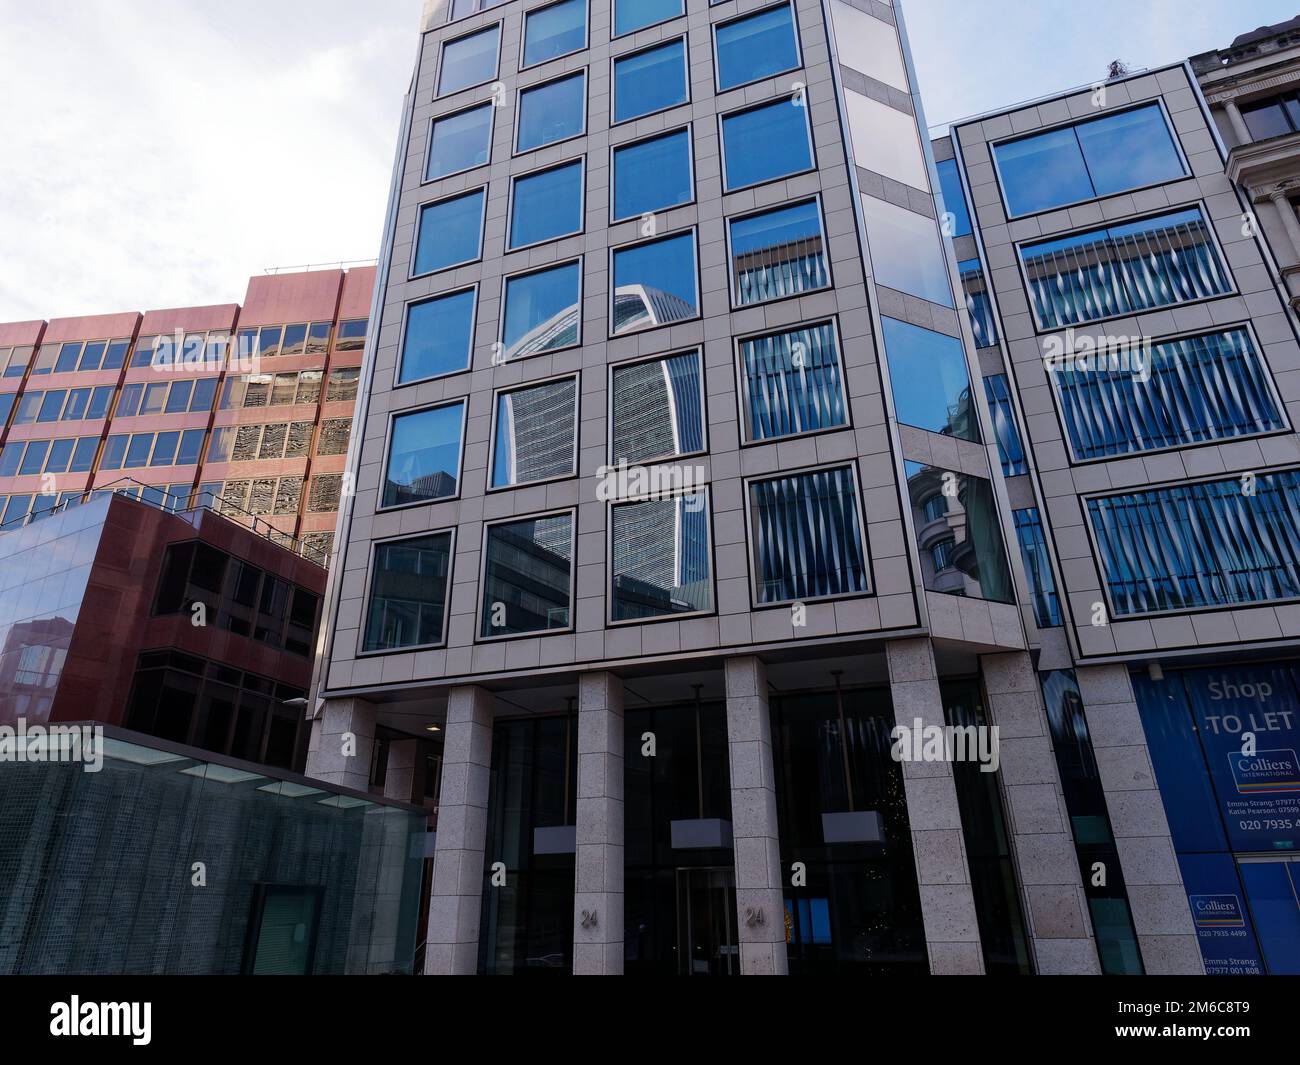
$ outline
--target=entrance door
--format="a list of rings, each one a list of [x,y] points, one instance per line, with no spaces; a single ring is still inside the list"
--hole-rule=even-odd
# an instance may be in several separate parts
[[[729,867],[679,868],[677,872],[677,913],[679,970],[682,975],[734,975],[739,973],[739,950],[736,925],[737,920],[733,869]]]

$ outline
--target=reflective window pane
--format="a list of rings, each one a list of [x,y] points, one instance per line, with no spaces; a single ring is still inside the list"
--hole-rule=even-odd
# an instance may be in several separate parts
[[[497,398],[491,487],[504,487],[534,481],[573,475],[575,459],[577,382],[573,377],[500,393]]]
[[[876,283],[949,307],[953,306],[947,261],[936,224],[932,219],[864,193],[860,198],[866,222],[870,256]]]
[[[582,49],[585,42],[587,0],[560,0],[560,2],[528,12],[525,17],[525,24],[522,66],[526,67]]]
[[[573,541],[573,517],[568,513],[493,525],[487,528],[484,558],[484,579],[480,618],[480,637],[490,637],[568,628],[571,623],[571,600]]]
[[[429,158],[425,177],[430,180],[488,163],[490,156],[493,107],[490,103],[463,112],[438,118],[433,121],[431,129]]]
[[[613,0],[614,12],[614,22],[613,35],[617,36],[682,15],[684,11],[684,0]]]
[[[715,34],[719,92],[796,68],[799,62],[791,7],[781,5],[718,25]]]
[[[892,318],[882,317],[882,326],[897,419],[902,423],[940,434],[978,442],[980,438],[975,407],[972,401],[969,374],[962,344],[958,339]]]
[[[504,358],[508,360],[573,345],[579,342],[580,314],[580,262],[574,262],[509,278],[505,282],[505,303],[502,341]]]
[[[1024,139],[996,145],[994,153],[1010,214],[1016,215],[1045,210],[1057,205],[1091,198],[1093,193],[1077,138],[1072,127],[1050,131]]]
[[[827,322],[742,340],[739,345],[745,440],[750,441],[771,439],[846,425],[848,420],[838,348],[832,323]]]
[[[492,80],[497,74],[497,52],[500,27],[495,25],[476,33],[446,43],[443,48],[442,65],[439,75],[438,95],[444,95]]]
[[[474,321],[475,293],[471,288],[410,305],[407,310],[406,328],[400,360],[398,384],[466,370],[470,364]]]
[[[687,102],[688,96],[684,40],[680,39],[614,60],[614,121],[619,122]]]
[[[518,178],[514,181],[509,247],[516,248],[578,232],[582,227],[582,197],[583,166],[580,160]]]
[[[910,91],[895,27],[840,0],[831,0],[831,14],[838,58],[842,64],[904,92]]]
[[[479,258],[481,251],[482,225],[485,191],[480,189],[468,194],[426,205],[421,208],[413,275],[423,274]]]
[[[812,167],[812,153],[807,123],[808,107],[795,104],[793,96],[744,111],[724,116],[722,120],[725,184],[727,189],[732,190],[802,172]]]
[[[846,112],[857,163],[867,169],[926,192],[930,191],[927,166],[918,137],[914,117],[899,110],[855,91],[845,91]]]
[[[817,201],[810,201],[732,220],[729,227],[733,297],[736,305],[743,306],[826,287],[830,282],[825,244]]]
[[[951,231],[946,234],[952,237],[968,235],[972,232],[971,220],[968,211],[955,159],[941,160],[936,164],[940,182],[942,210],[951,216]]]
[[[616,335],[696,317],[699,313],[695,239],[692,232],[614,250],[613,256],[613,292],[611,332]]]
[[[905,463],[908,493],[912,508],[925,588],[930,591],[1007,603],[1014,601],[1014,592],[991,482],[986,479],[909,461]]]
[[[613,465],[666,459],[704,450],[704,403],[701,362],[698,350],[614,367],[612,374],[612,461]]]
[[[443,626],[451,566],[451,532],[442,532],[417,538],[376,545],[362,650],[367,652],[437,644],[443,642]]]
[[[621,504],[611,508],[612,569],[611,616],[612,621],[635,620],[712,610],[712,597],[707,490],[673,497]]]
[[[625,219],[687,203],[692,199],[691,149],[689,128],[617,148],[613,151],[613,212],[615,220]]]
[[[516,150],[521,152],[580,135],[585,127],[586,106],[585,73],[579,73],[526,90],[520,93]]]
[[[445,406],[399,415],[393,418],[381,505],[386,507],[450,497],[457,493],[465,405],[463,401]]]

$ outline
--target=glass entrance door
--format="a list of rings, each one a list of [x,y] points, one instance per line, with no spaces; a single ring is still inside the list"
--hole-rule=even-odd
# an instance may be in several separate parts
[[[708,867],[704,868],[678,868],[677,873],[677,909],[679,972],[683,975],[734,975],[739,973],[739,949],[737,936],[734,873],[731,867]]]

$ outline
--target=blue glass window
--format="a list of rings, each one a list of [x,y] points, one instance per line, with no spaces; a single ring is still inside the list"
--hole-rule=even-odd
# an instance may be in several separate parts
[[[818,204],[814,199],[732,220],[728,223],[734,304],[744,306],[827,287],[830,282],[828,260]]]
[[[1068,361],[1049,367],[1074,455],[1081,460],[1274,431],[1285,427],[1268,382],[1268,376],[1247,330],[1239,328],[1158,343],[1144,349],[1128,349],[1089,357],[1087,362]]]
[[[707,489],[675,496],[621,504],[611,508],[611,621],[637,620],[712,610],[712,598]]]
[[[907,495],[911,502],[918,553],[922,561],[922,581],[927,590],[944,594],[1007,603],[1015,602],[1015,594],[991,480],[906,460]]]
[[[1000,461],[1004,476],[1014,476],[1028,474],[1027,460],[1016,424],[1010,394],[1008,377],[1004,373],[983,377],[986,398],[990,406]]]
[[[871,262],[876,283],[949,307],[953,304],[947,261],[936,224],[932,219],[874,196],[864,194],[860,198],[866,222]]]
[[[398,375],[399,385],[469,369],[473,336],[476,293],[472,288],[411,304],[408,308]]]
[[[36,422],[51,422],[59,420],[63,405],[67,395],[67,391],[63,389],[46,391],[36,417]]]
[[[1187,174],[1160,106],[1154,103],[995,145],[993,151],[1009,212],[1013,216],[1042,211],[1076,202],[1183,177]]]
[[[997,344],[999,334],[979,259],[959,261],[958,267],[973,337],[977,348]]]
[[[493,105],[489,103],[468,110],[434,119],[431,128],[429,156],[426,169],[426,180],[431,180],[467,169],[487,164],[490,158]]]
[[[808,124],[806,100],[799,102],[790,97],[724,116],[721,120],[725,184],[728,191],[811,170],[813,160]]]
[[[615,221],[633,217],[687,203],[693,198],[690,134],[689,128],[615,148],[613,152],[613,216]]]
[[[481,605],[480,637],[490,637],[568,628],[571,624],[571,612],[574,532],[572,513],[489,525],[485,537],[483,591]]]
[[[497,395],[491,486],[495,488],[574,475],[575,461],[577,378],[569,377],[502,392]]]
[[[61,473],[66,472],[75,444],[75,438],[62,438],[52,441],[45,465],[45,472]]]
[[[149,463],[150,466],[169,466],[174,464],[177,447],[179,443],[179,433],[175,431],[165,431],[157,434]]]
[[[16,393],[6,393],[0,394],[0,431],[2,431],[7,421],[14,404]]]
[[[693,351],[618,365],[612,369],[612,446],[611,463],[641,463],[692,454],[704,450],[704,399],[702,369],[699,351]]]
[[[775,603],[863,593],[868,589],[867,563],[856,496],[856,484],[851,467],[843,466],[751,482],[748,493],[755,596],[758,604]]]
[[[1040,628],[1054,627],[1062,625],[1060,606],[1050,562],[1044,531],[1037,508],[1032,507],[1013,511],[1013,517],[1022,559],[1027,577],[1036,624]]]
[[[91,469],[98,446],[98,439],[93,437],[84,437],[77,440],[69,468],[69,472],[87,472]]]
[[[1114,616],[1300,598],[1300,470],[1258,474],[1252,494],[1245,494],[1239,477],[1089,499],[1087,504]]]
[[[502,344],[503,358],[508,360],[578,344],[580,337],[580,295],[581,275],[580,262],[573,262],[507,278],[505,283]]]
[[[100,462],[100,469],[109,470],[121,469],[129,440],[129,434],[117,434],[108,437]]]
[[[66,343],[61,346],[54,369],[55,373],[71,372],[75,370],[82,351],[82,345],[79,341],[75,343]]]
[[[613,250],[612,259],[613,288],[611,332],[616,335],[693,318],[699,315],[698,283],[694,232],[688,232]]]
[[[579,232],[582,228],[583,182],[583,167],[581,159],[514,179],[509,248],[513,249]]]
[[[617,37],[666,20],[681,16],[684,12],[684,0],[613,0],[614,14],[613,36]]]
[[[493,80],[497,73],[497,57],[500,28],[499,24],[472,34],[444,43],[438,85],[438,95],[446,95],[476,85]]]
[[[686,102],[688,98],[685,40],[680,39],[615,59],[613,64],[614,118],[615,123],[662,110]]]
[[[425,205],[420,210],[419,227],[413,275],[420,275],[478,259],[481,254],[481,247],[485,190],[479,189],[471,193]]]
[[[443,640],[443,628],[451,568],[451,532],[441,532],[415,538],[376,544],[362,650],[368,652],[440,644]]]
[[[896,416],[899,422],[944,435],[979,442],[980,436],[970,389],[970,378],[961,340],[888,317],[881,318]]]
[[[586,108],[585,72],[578,73],[525,90],[520,92],[516,150],[521,152],[580,135],[585,128]]]
[[[523,53],[521,66],[525,68],[581,49],[585,46],[587,0],[561,0],[557,3],[526,12],[525,20]]]
[[[752,441],[771,439],[846,425],[848,420],[838,348],[832,323],[827,322],[743,340],[739,345],[745,440]]]
[[[123,464],[125,468],[139,468],[147,465],[154,441],[154,435],[150,433],[133,434],[130,439]]]
[[[381,506],[388,507],[447,498],[457,494],[464,421],[465,401],[458,402],[434,408],[398,415],[393,418],[385,474]]]
[[[719,92],[797,68],[799,61],[791,6],[782,5],[719,24],[715,30]]]
[[[972,227],[955,159],[937,161],[943,211],[952,215],[950,231],[945,230],[947,235],[953,238],[971,234]]]
[[[1021,245],[1020,252],[1038,328],[1043,330],[1230,293],[1232,285],[1199,207],[1120,225],[1084,231],[1071,236]]]

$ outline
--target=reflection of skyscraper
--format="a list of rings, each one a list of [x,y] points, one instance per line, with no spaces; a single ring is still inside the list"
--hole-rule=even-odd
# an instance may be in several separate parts
[[[575,345],[579,340],[580,305],[572,304],[529,330],[505,350],[504,356],[506,360],[521,358],[541,352]]]
[[[735,258],[736,294],[739,302],[746,304],[787,296],[823,287],[829,283],[822,237],[818,235],[797,239],[739,254]]]
[[[548,478],[571,471],[574,444],[573,415],[576,384],[572,379],[506,393],[501,398],[497,434],[494,484],[503,485]]]
[[[614,374],[615,404],[619,412],[621,454],[648,458],[693,453],[703,448],[703,414],[697,357],[694,353],[620,366]]]
[[[682,298],[667,292],[638,284],[619,287],[615,289],[613,301],[613,329],[616,334],[653,325],[661,325],[696,317],[696,308]]]
[[[708,609],[710,605],[707,509],[704,495],[691,494],[664,499],[650,500],[618,508],[618,530],[614,539],[616,590],[615,621]]]

